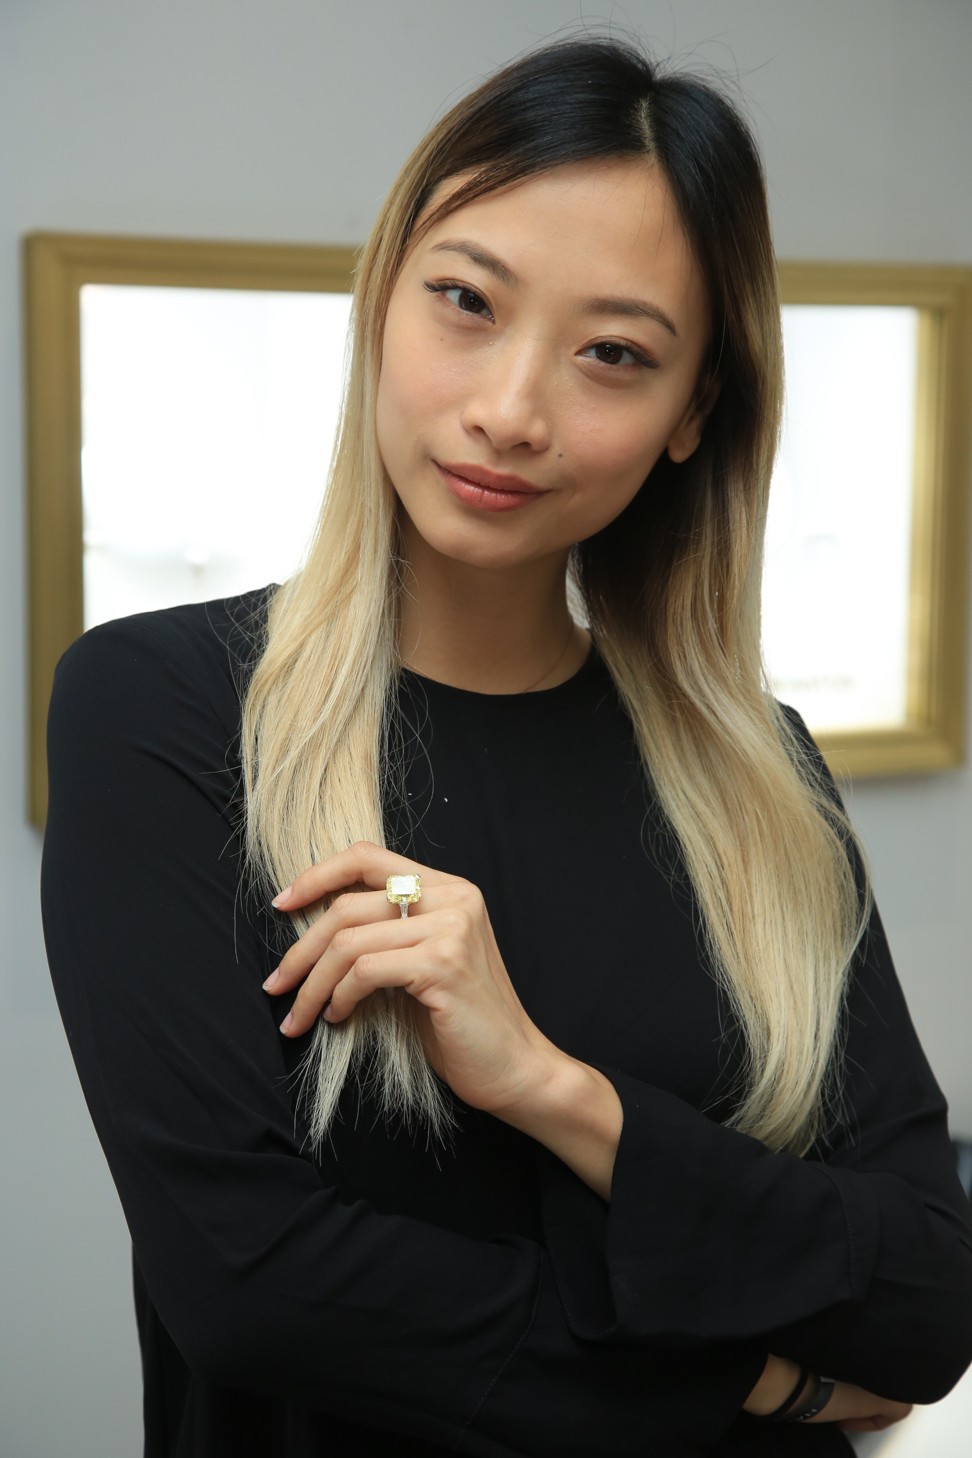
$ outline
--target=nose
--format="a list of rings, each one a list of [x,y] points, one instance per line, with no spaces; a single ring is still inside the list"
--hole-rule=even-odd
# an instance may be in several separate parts
[[[469,434],[485,436],[497,452],[508,452],[521,446],[539,452],[550,446],[551,427],[549,394],[553,365],[539,340],[493,340],[481,351],[469,395],[461,415],[462,424]]]

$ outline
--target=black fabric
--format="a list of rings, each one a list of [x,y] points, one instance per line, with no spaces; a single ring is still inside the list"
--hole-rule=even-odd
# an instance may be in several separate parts
[[[127,619],[91,631],[66,654],[57,674],[50,725],[51,806],[43,866],[45,924],[55,988],[83,1087],[131,1227],[144,1372],[147,1458],[307,1458],[349,1454],[583,1455],[822,1454],[851,1451],[835,1428],[763,1429],[738,1412],[770,1349],[900,1399],[934,1400],[956,1380],[972,1351],[972,1275],[966,1203],[955,1176],[942,1099],[916,1041],[875,916],[851,989],[843,1119],[812,1159],[780,1155],[723,1126],[738,1069],[739,1043],[698,944],[696,909],[676,849],[643,782],[629,726],[597,655],[569,683],[534,695],[479,696],[404,674],[400,693],[407,778],[388,802],[389,839],[424,862],[468,877],[482,888],[510,974],[530,1015],[559,1046],[608,1073],[625,1112],[610,1209],[545,1150],[493,1119],[460,1105],[454,1147],[441,1151],[381,1122],[366,1095],[349,1089],[331,1146],[315,1161],[308,1148],[292,1079],[305,1045],[277,1033],[286,1006],[260,990],[279,953],[280,925],[241,885],[238,743],[240,694],[263,620],[261,594]]]

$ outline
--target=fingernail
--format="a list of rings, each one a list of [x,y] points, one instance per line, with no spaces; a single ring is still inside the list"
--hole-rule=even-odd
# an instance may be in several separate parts
[[[331,1007],[331,1001],[329,998],[323,1007],[322,1014],[324,1019],[330,1022],[333,1018]]]
[[[279,909],[289,898],[292,890],[292,886],[288,885],[272,900],[271,904],[275,909]]]
[[[262,984],[264,990],[269,991],[278,980],[280,970],[279,967],[274,970]]]
[[[293,1019],[292,1013],[288,1013],[280,1026],[281,1033],[286,1034],[289,1032]]]

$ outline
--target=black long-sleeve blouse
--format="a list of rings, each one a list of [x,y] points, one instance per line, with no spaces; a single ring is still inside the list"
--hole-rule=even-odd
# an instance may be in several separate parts
[[[294,1077],[307,1040],[285,1041],[276,1029],[286,1007],[260,990],[279,953],[280,927],[246,887],[240,855],[239,700],[260,628],[263,598],[258,595],[131,618],[90,631],[63,659],[55,684],[49,737],[51,804],[42,871],[45,925],[54,983],[81,1081],[131,1228],[144,1373],[147,1458],[319,1458],[323,1455],[655,1455],[848,1453],[835,1427],[763,1428],[739,1411],[770,1349],[897,1399],[934,1401],[955,1382],[972,1354],[972,1275],[967,1204],[955,1177],[943,1102],[909,1021],[876,915],[859,957],[850,993],[841,1117],[810,1158],[779,1154],[727,1127],[740,1045],[701,948],[693,897],[640,768],[630,728],[597,655],[571,680],[545,693],[484,697],[404,674],[399,694],[408,769],[403,799],[388,807],[389,840],[424,863],[467,877],[482,888],[505,963],[528,1013],[557,1045],[608,1073],[625,1116],[609,1207],[542,1147],[496,1120],[459,1104],[454,1142],[442,1149],[379,1118],[366,1090],[348,1089],[331,1144],[315,1157],[307,1142]]]

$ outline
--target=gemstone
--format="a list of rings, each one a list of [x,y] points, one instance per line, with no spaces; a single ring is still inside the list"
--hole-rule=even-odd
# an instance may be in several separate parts
[[[394,904],[415,904],[422,896],[420,875],[409,874],[407,875],[393,875],[388,877],[386,881],[386,895],[388,900]]]

